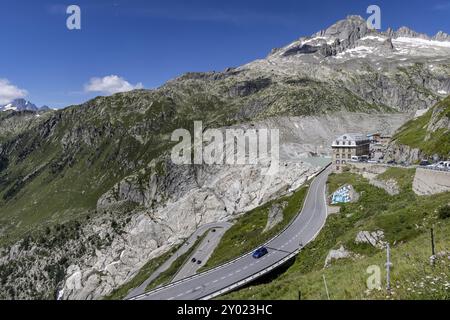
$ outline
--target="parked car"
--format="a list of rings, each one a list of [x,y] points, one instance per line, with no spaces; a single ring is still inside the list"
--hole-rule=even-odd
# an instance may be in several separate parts
[[[429,166],[432,164],[427,160],[423,160],[420,162],[420,166],[425,167]]]
[[[200,261],[199,259],[197,262],[198,265],[201,265],[202,263],[201,259]]]
[[[389,165],[396,165],[396,164],[395,160],[391,160],[386,163]]]
[[[360,158],[360,162],[367,163],[369,160],[369,156],[361,156]]]
[[[268,254],[268,252],[267,248],[263,247],[261,248],[260,248],[253,253],[253,258],[258,259],[259,259]]]
[[[438,163],[437,162],[436,167],[438,169],[442,169],[440,170],[444,169],[449,170],[450,168],[450,161],[442,161]]]
[[[196,263],[197,261],[197,259],[196,258],[192,258],[191,262],[192,260],[192,263]]]

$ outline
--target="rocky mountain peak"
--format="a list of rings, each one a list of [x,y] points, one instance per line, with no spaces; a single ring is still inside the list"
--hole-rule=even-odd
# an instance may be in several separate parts
[[[396,31],[393,36],[396,38],[402,37],[415,38],[419,38],[423,39],[428,40],[431,38],[425,34],[419,33],[407,27],[403,26]]]
[[[432,40],[441,41],[450,41],[450,35],[442,31],[439,31],[432,39]]]
[[[0,110],[3,111],[13,110],[16,111],[25,111],[23,110],[32,111],[36,111],[38,110],[37,106],[30,102],[22,98],[20,99],[16,99],[14,100],[10,103],[6,105],[2,106],[0,106]]]
[[[29,101],[22,98],[18,99],[16,99],[9,103],[5,105],[0,105],[0,111],[23,111],[42,112],[46,112],[52,110],[47,106],[43,106],[42,108],[38,108],[35,104]]]
[[[365,36],[368,32],[367,23],[361,16],[352,15],[344,19],[339,21],[328,28],[317,33],[315,36],[330,37],[341,40],[348,40],[357,37],[361,37]]]

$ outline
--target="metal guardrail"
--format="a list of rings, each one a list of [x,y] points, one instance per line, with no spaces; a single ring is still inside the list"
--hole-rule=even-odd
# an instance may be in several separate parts
[[[219,270],[234,263],[239,260],[246,256],[250,255],[254,251],[250,251],[228,262],[199,274],[193,275],[184,279],[169,284],[155,289],[151,291],[128,299],[129,300],[138,300],[141,298],[147,297],[154,294],[167,289],[181,284],[205,275]],[[297,251],[289,255],[289,259],[285,260],[285,258],[274,264],[277,265],[268,271],[264,271],[268,269],[267,268],[259,272],[258,274],[263,272],[263,274],[251,280],[246,280],[249,278],[239,281],[241,282],[245,281],[244,285],[245,284],[250,282],[273,270],[275,268],[285,263],[297,255],[302,249],[298,249]],[[302,209],[290,223],[279,233],[272,238],[260,246],[264,246],[268,244],[276,239],[280,236],[290,227],[291,227],[303,210],[305,203],[303,203]],[[310,181],[324,172],[332,166],[332,163],[330,163],[317,173],[309,177],[308,181]],[[214,296],[216,297],[222,294],[224,293]],[[308,188],[308,195],[310,191]],[[203,298],[202,298],[204,300],[208,300]],[[225,291],[229,292],[230,290]]]
[[[199,300],[208,300],[212,299],[239,288],[269,273],[275,269],[281,266],[296,256],[301,252],[300,248],[295,251],[286,257],[263,270],[245,279],[235,283],[221,290],[204,297]]]

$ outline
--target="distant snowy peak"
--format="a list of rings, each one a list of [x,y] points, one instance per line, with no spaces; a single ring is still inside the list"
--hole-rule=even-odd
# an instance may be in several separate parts
[[[431,37],[425,34],[419,33],[407,27],[401,27],[396,31],[389,29],[384,32],[369,29],[365,20],[359,16],[349,16],[346,19],[339,21],[328,28],[318,32],[309,37],[304,37],[281,49],[277,49],[273,50],[271,56],[288,57],[296,55],[309,55],[314,54],[323,57],[338,57],[342,58],[346,53],[351,53],[346,57],[352,58],[360,52],[363,58],[370,54],[383,55],[423,55],[427,56],[435,53],[439,55],[447,54],[450,47],[450,35],[442,31],[438,32],[435,36]]]
[[[450,35],[442,31],[439,31],[432,39],[432,40],[439,41],[443,41],[450,42]]]
[[[41,108],[39,108],[34,104],[24,99],[17,99],[6,105],[2,106],[0,106],[0,111],[6,112],[7,111],[27,111],[38,112],[49,111],[50,109],[49,107],[45,106]]]
[[[402,27],[395,31],[391,30],[393,29],[389,29],[384,33],[388,36],[394,39],[401,38],[411,38],[418,39],[435,41],[444,42],[450,42],[450,35],[442,31],[439,31],[435,36],[431,37],[426,34],[420,33],[417,32],[407,27]]]

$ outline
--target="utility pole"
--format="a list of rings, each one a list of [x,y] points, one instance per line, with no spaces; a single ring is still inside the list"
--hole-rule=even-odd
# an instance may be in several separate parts
[[[434,230],[435,229],[431,228],[431,238],[432,252],[432,256],[435,256],[436,254],[435,249],[435,245]]]
[[[435,247],[435,245],[434,228],[431,228],[431,241],[432,251],[432,255],[430,259],[432,267],[433,266],[435,265],[436,256]]]
[[[330,301],[330,297],[328,288],[326,280],[325,275],[323,275],[323,278],[326,291],[328,301],[329,299]]]
[[[386,265],[387,277],[387,290],[390,295],[391,292],[391,286],[390,271],[392,264],[390,258],[390,245],[388,244],[386,245],[387,253],[387,261]]]

